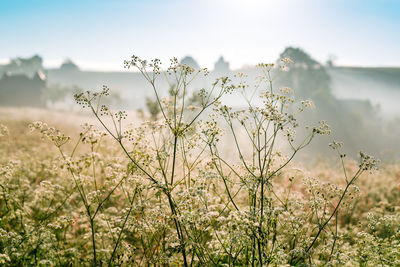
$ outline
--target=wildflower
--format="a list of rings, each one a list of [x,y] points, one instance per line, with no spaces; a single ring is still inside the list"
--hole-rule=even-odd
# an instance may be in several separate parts
[[[322,135],[329,135],[330,133],[330,128],[326,123],[325,121],[320,121],[319,124],[320,125],[316,127],[312,127],[314,128],[312,129],[314,133]]]
[[[0,125],[0,137],[6,136],[9,135],[9,131],[7,127],[5,125],[1,124]]]
[[[31,131],[38,130],[39,130],[42,135],[43,139],[45,137],[52,141],[57,147],[60,147],[65,144],[70,140],[70,137],[65,135],[57,129],[53,127],[48,126],[47,124],[39,121],[30,124],[29,127]]]
[[[361,169],[371,171],[377,169],[377,167],[379,163],[379,161],[375,159],[375,158],[360,151],[359,154],[360,158],[360,162],[359,166]]]
[[[293,94],[294,92],[291,88],[287,87],[283,87],[279,89],[283,94],[288,95]]]
[[[294,62],[294,61],[287,57],[284,58],[280,60],[285,64],[293,64]]]
[[[304,100],[306,101],[301,101],[301,104],[306,108],[315,108],[315,107],[314,103],[310,100]]]
[[[328,145],[333,149],[338,149],[342,147],[344,145],[342,144],[344,143],[340,142],[333,141],[333,142]]]

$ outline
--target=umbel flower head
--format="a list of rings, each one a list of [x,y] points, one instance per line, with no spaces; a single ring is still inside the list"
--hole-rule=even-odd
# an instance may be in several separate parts
[[[70,139],[70,137],[66,135],[54,127],[49,126],[45,123],[38,121],[30,124],[29,127],[32,131],[39,130],[42,135],[43,138],[47,138],[51,141],[58,147],[60,147],[67,143]]]
[[[368,155],[361,151],[359,152],[360,160],[359,166],[362,170],[367,171],[369,171],[376,170],[379,163],[379,160],[376,159],[372,156]]]
[[[0,137],[6,136],[9,135],[9,131],[7,127],[5,125],[1,124],[0,125]]]

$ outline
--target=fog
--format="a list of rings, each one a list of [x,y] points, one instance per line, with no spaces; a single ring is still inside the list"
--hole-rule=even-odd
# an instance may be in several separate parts
[[[392,118],[400,115],[400,107],[399,103],[400,97],[400,68],[350,68],[338,67],[336,68],[329,68],[328,72],[332,79],[332,91],[335,96],[340,99],[349,99],[368,100],[380,111],[379,114],[386,118]]]
[[[311,55],[300,48],[287,47],[281,54],[279,58],[290,57],[295,63],[275,81],[275,88],[288,87],[294,89],[296,100],[312,100],[317,107],[301,119],[304,124],[311,125],[325,119],[332,128],[331,136],[322,138],[309,148],[309,154],[329,155],[327,144],[333,140],[345,141],[347,154],[354,155],[360,150],[366,150],[386,159],[396,158],[400,150],[400,143],[398,139],[400,132],[399,120],[400,116],[400,68],[356,67],[335,66],[333,62],[317,62]],[[131,111],[149,112],[149,103],[154,97],[154,91],[146,80],[140,73],[122,68],[120,72],[107,72],[83,71],[72,60],[67,60],[58,68],[47,69],[43,67],[43,59],[36,55],[30,58],[11,58],[9,62],[0,66],[0,105],[4,107],[33,107],[50,110],[79,111],[78,107],[73,100],[73,94],[89,90],[100,90],[105,85],[111,89],[111,96],[108,102],[113,108]],[[251,86],[259,73],[255,66],[231,69],[228,59],[221,58],[217,60],[209,75],[195,80],[188,90],[188,94],[194,94],[202,88],[209,90],[213,82],[220,76],[228,76],[235,82],[239,82],[235,76],[238,72],[248,74],[247,81]],[[235,93],[222,98],[222,102],[238,110],[246,105],[242,94]],[[160,96],[167,96],[169,89],[167,82],[161,77],[156,81]],[[201,67],[190,55],[180,61],[197,69]]]

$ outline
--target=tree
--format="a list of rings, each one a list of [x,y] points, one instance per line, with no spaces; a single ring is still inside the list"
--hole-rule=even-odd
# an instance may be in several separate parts
[[[315,60],[309,55],[299,48],[288,47],[280,54],[280,59],[289,58],[295,62],[286,73],[281,76],[280,82],[285,82],[288,87],[295,88],[298,95],[302,97],[309,98],[316,102],[325,104],[329,103],[333,105],[334,97],[331,92],[331,79],[324,66]]]
[[[200,67],[199,64],[195,61],[193,57],[189,56],[185,56],[185,57],[181,59],[180,63],[183,64],[185,64],[192,68],[197,69],[197,70],[201,68]]]
[[[79,71],[79,67],[71,60],[70,59],[66,59],[62,64],[60,67],[61,70],[70,71]]]

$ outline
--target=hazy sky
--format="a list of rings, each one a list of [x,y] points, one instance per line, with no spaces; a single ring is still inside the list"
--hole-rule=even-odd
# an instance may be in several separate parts
[[[45,59],[46,66],[58,66],[67,56],[85,69],[122,70],[123,60],[134,53],[143,58],[157,57],[165,61],[174,56],[180,58],[186,55],[191,55],[204,67],[211,67],[221,54],[229,61],[234,69],[244,65],[275,60],[283,49],[289,45],[303,48],[318,60],[325,61],[330,54],[337,55],[337,64],[354,65],[400,66],[400,0],[197,0],[107,0],[0,0],[0,58],[3,62],[7,58],[19,56],[27,57],[37,53]]]

